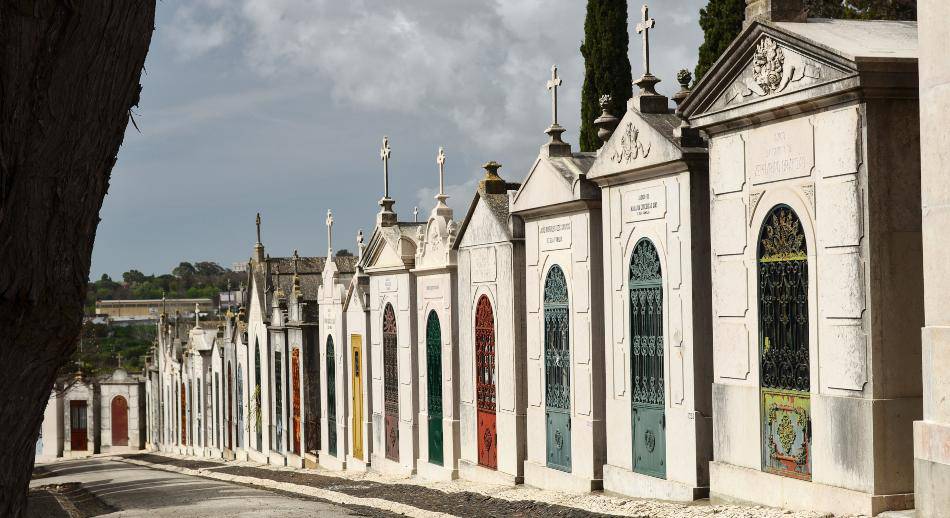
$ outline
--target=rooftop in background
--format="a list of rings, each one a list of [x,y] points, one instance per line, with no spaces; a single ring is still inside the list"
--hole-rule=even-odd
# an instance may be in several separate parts
[[[909,21],[859,20],[822,19],[810,18],[807,23],[773,22],[779,28],[801,36],[842,56],[853,61],[863,60],[880,60],[917,59],[918,47],[917,22]]]
[[[198,304],[199,312],[206,313],[214,311],[215,307],[212,298],[184,298],[182,299],[163,299],[121,300],[101,300],[96,302],[96,315],[108,315],[110,321],[118,322],[127,321],[139,321],[158,320],[164,303],[166,313],[173,314],[177,311],[184,315],[194,316],[195,304]]]

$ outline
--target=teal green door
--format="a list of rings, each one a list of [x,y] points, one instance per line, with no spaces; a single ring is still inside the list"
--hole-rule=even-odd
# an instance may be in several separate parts
[[[631,344],[633,466],[635,472],[665,479],[666,473],[664,354],[662,277],[658,252],[648,239],[641,239],[635,246],[631,261],[629,275]]]
[[[570,350],[568,308],[568,292],[565,277],[560,267],[556,265],[549,270],[544,291],[544,336],[545,348],[544,352],[545,370],[546,438],[547,466],[567,472],[571,472],[571,410],[570,387]]]
[[[327,386],[327,416],[328,438],[328,451],[330,455],[337,456],[337,434],[336,409],[335,350],[334,344],[332,336],[328,336],[326,346],[326,364]]]
[[[444,460],[443,453],[443,426],[442,367],[441,332],[439,318],[435,311],[431,311],[428,317],[426,330],[428,418],[428,459],[431,464],[443,465]]]

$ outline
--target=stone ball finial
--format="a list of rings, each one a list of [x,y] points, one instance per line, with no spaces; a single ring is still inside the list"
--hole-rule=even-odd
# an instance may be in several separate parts
[[[680,90],[670,97],[676,104],[678,108],[689,95],[691,91],[689,86],[692,81],[692,74],[686,69],[682,69],[677,73],[676,78],[680,86]]]

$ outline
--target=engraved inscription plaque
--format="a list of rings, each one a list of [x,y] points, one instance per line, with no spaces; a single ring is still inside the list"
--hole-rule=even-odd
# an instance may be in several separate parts
[[[800,177],[809,176],[815,164],[814,139],[814,130],[809,119],[799,119],[754,129],[748,133],[746,151],[747,165],[753,184],[760,184]]]
[[[622,201],[622,209],[624,217],[624,222],[633,222],[650,220],[663,218],[666,214],[666,191],[663,185],[657,185],[657,186],[630,191],[623,194]]]

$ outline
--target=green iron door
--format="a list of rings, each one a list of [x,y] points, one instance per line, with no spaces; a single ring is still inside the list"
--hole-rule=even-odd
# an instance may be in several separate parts
[[[336,412],[336,402],[335,355],[334,344],[332,336],[328,336],[326,346],[326,365],[327,387],[327,416],[328,438],[328,451],[330,455],[337,456],[337,435]]]
[[[657,250],[649,240],[641,239],[634,247],[629,271],[631,347],[632,405],[631,411],[633,448],[633,467],[636,472],[664,479],[666,474],[664,352],[662,274]]]
[[[568,308],[568,292],[565,277],[560,267],[556,265],[549,270],[544,290],[544,333],[545,349],[544,354],[545,366],[546,438],[547,466],[567,472],[571,472],[571,410],[570,387],[570,350]]]
[[[441,332],[439,319],[435,311],[431,311],[428,317],[426,331],[428,418],[428,459],[431,464],[443,465],[443,435],[442,365]]]
[[[760,382],[763,447],[762,456],[763,470],[780,475],[807,480],[811,480],[811,448],[810,389],[807,250],[803,229],[797,216],[791,208],[781,205],[773,208],[763,225],[758,249]]]

